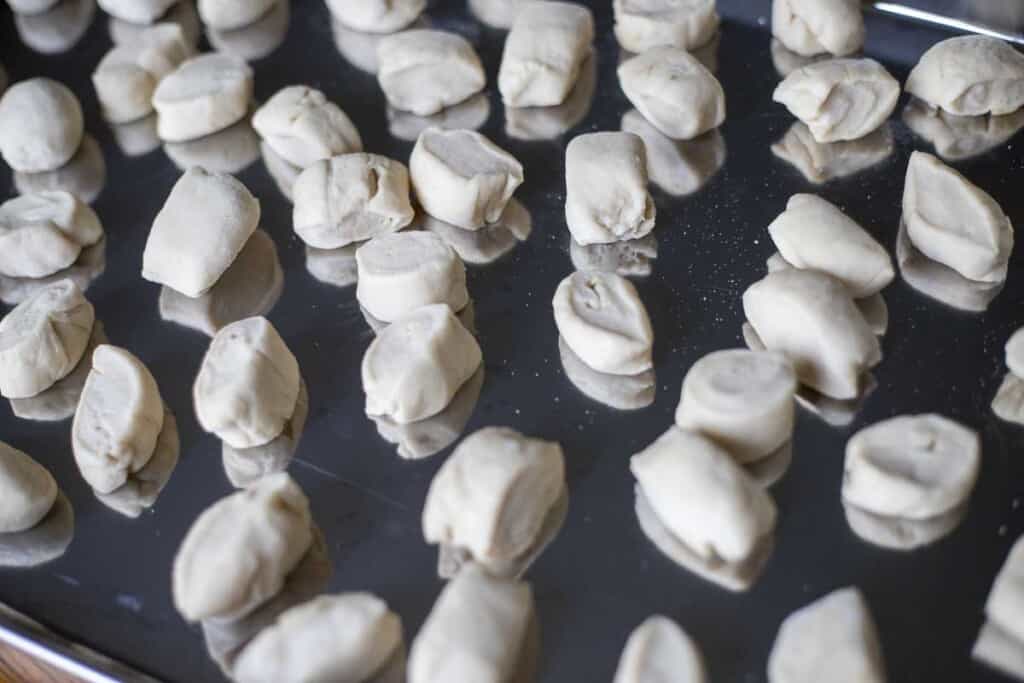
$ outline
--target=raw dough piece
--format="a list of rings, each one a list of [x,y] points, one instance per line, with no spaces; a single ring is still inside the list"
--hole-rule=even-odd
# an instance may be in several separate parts
[[[483,90],[486,84],[486,77],[478,55],[470,43],[460,35],[445,31],[425,29],[413,29],[392,35],[380,41],[378,48],[378,80],[390,106],[422,116],[436,114],[445,108],[458,103]]]
[[[665,192],[676,197],[687,196],[700,190],[706,183],[724,164],[726,157],[726,146],[721,133],[716,129],[690,140],[675,140],[665,135],[647,120],[639,111],[632,109],[623,115],[620,126],[622,131],[638,135],[644,141],[647,172],[651,181]]]
[[[136,472],[130,473],[124,484],[108,493],[95,492],[98,500],[108,507],[130,518],[137,518],[144,510],[153,506],[177,465],[180,449],[179,433],[176,420],[171,412],[164,405],[164,419],[152,455],[146,464]]]
[[[288,86],[279,91],[254,113],[252,120],[253,127],[273,150],[287,162],[304,169],[317,161],[338,155],[362,151],[362,141],[356,128],[344,111],[334,103],[329,101],[321,91],[304,86]]]
[[[665,616],[655,615],[648,618],[632,631],[621,655],[613,683],[697,683],[707,683],[708,679],[701,654],[692,640],[674,621]]]
[[[530,622],[534,611],[532,591],[529,584],[491,578],[479,567],[469,564],[453,578],[442,591],[411,647],[408,672],[408,683],[437,683],[443,681],[472,681],[476,683],[502,683],[513,680],[525,647]]]
[[[11,278],[0,275],[0,301],[11,306],[15,306],[23,302],[35,293],[61,280],[67,279],[73,281],[84,293],[94,280],[104,274],[106,263],[106,238],[94,245],[83,249],[78,259],[72,265],[49,276],[41,278]]]
[[[894,110],[900,94],[900,84],[875,60],[865,59],[833,59],[820,61],[800,69],[787,76],[774,91],[773,100],[786,106],[791,113],[808,125],[816,141],[822,143],[855,140],[865,136],[882,126]]]
[[[175,4],[176,0],[98,0],[100,7],[111,16],[134,24],[152,24],[169,10]]]
[[[796,194],[789,198],[785,211],[768,226],[769,234],[784,260],[796,268],[820,271],[832,276],[846,286],[851,296],[858,299],[874,295],[889,284],[895,276],[894,266],[885,248],[859,225],[834,205],[816,195]]]
[[[195,3],[189,0],[177,0],[171,5],[170,9],[159,18],[160,23],[173,23],[180,27],[187,43],[194,52],[197,48],[200,35],[200,22],[196,8]],[[110,16],[108,26],[111,41],[115,44],[134,42],[140,33],[148,29],[151,24],[127,21],[114,16]]]
[[[499,220],[516,188],[523,182],[523,167],[516,159],[479,133],[466,130],[447,131],[431,127],[420,135],[410,157],[409,167],[411,182],[420,205],[432,216],[466,229],[477,229]]]
[[[1004,347],[1005,353],[1005,362],[1010,372],[1019,377],[1024,377],[1024,328],[1020,328],[1009,338]]]
[[[163,141],[178,142],[199,138],[227,128],[246,115],[253,92],[253,71],[245,62],[221,53],[207,53],[187,60],[160,82],[153,95],[152,104],[158,115],[158,134]]]
[[[180,142],[168,142],[163,145],[164,151],[170,160],[183,172],[197,166],[214,173],[238,174],[255,162],[260,156],[260,139],[248,120],[244,118],[225,129],[201,138]]]
[[[574,272],[559,284],[552,302],[555,320],[559,333],[576,355],[593,370],[614,375],[634,375],[652,369],[653,330],[646,310],[633,284],[619,275],[597,271]]]
[[[641,238],[654,230],[656,207],[647,189],[647,163],[643,140],[632,133],[600,132],[579,135],[570,142],[566,151],[566,222],[574,240],[584,246],[597,243],[606,243]]]
[[[997,629],[997,635],[1002,636],[1001,640],[1012,641],[1018,649],[1024,642],[1024,587],[1024,539],[1019,539],[1012,547],[999,573],[995,579],[985,605],[985,611],[988,627]],[[1005,661],[1000,656],[999,661]]]
[[[436,415],[449,404],[459,388],[477,371],[482,361],[482,353],[476,340],[461,324],[446,304],[434,304],[421,307],[403,316],[382,330],[366,351],[362,363],[362,382],[366,397],[366,414],[371,415],[385,415],[402,425]]]
[[[172,189],[163,207],[154,220],[143,255],[142,275],[145,279],[169,286],[187,296],[198,297],[211,288],[229,267],[257,227],[260,216],[260,203],[241,182],[228,174],[212,174],[197,166],[184,173]]]
[[[624,277],[648,277],[654,268],[652,263],[658,257],[658,242],[653,232],[642,238],[604,244],[580,245],[574,239],[570,239],[570,258],[575,269],[579,271],[600,271],[614,273]]]
[[[909,75],[905,85],[906,91],[933,106],[957,115],[971,116],[988,114],[999,115],[1014,112],[1024,105],[1024,56],[1006,42],[996,38],[978,35],[953,37],[938,43],[926,51]]]
[[[209,43],[215,50],[251,62],[265,58],[279,48],[286,38],[291,16],[290,0],[272,0],[269,9],[261,17],[251,24],[236,29],[222,30],[208,26],[206,32]]]
[[[60,0],[7,0],[7,4],[16,15],[32,15],[39,14],[51,9]]]
[[[891,128],[887,123],[868,135],[857,140],[822,144],[816,141],[805,123],[796,120],[780,141],[772,145],[771,150],[774,155],[791,164],[810,182],[818,184],[852,175],[882,162],[893,153],[893,137]]]
[[[932,107],[918,99],[913,99],[903,111],[902,118],[905,124],[919,137],[934,146],[937,155],[948,162],[959,161],[983,154],[1004,144],[1024,127],[1024,108],[1009,114],[996,116],[959,116]]]
[[[7,398],[23,398],[37,395],[71,372],[79,361],[87,345],[94,320],[94,309],[72,281],[64,278],[36,291],[0,320],[0,394]]]
[[[792,613],[782,622],[768,661],[768,681],[774,683],[884,683],[886,678],[879,639],[870,613],[858,589],[850,587],[835,591]]]
[[[475,307],[471,298],[464,308],[456,313],[456,318],[471,335],[476,336],[477,332],[475,325]],[[375,317],[368,311],[363,306],[359,306],[359,310],[368,326],[376,336],[379,333],[390,324]]]
[[[851,399],[859,395],[862,375],[882,359],[878,340],[841,282],[826,274],[811,270],[785,269],[772,273],[750,286],[743,295],[743,307],[748,320],[767,349],[780,352],[794,365],[799,381],[832,398]]]
[[[505,42],[498,77],[498,87],[506,107],[535,107],[556,106],[565,101],[577,80],[582,64],[589,55],[594,35],[594,21],[590,9],[580,5],[561,2],[533,2],[524,6],[517,16]]]
[[[994,414],[1002,420],[1024,425],[1024,380],[1009,371],[1005,376],[992,401],[991,406]]]
[[[292,191],[295,181],[303,169],[289,163],[274,151],[265,141],[260,141],[260,153],[268,173],[272,178],[283,196],[289,201],[294,200]]]
[[[864,45],[865,31],[862,12],[859,0],[772,0],[772,34],[788,49],[800,55],[811,56],[826,53],[841,57],[857,52]]]
[[[198,12],[203,23],[214,29],[225,30],[240,29],[254,23],[270,11],[276,0],[198,0]]]
[[[490,101],[486,93],[478,93],[469,98],[430,116],[421,116],[389,106],[386,110],[389,132],[393,137],[403,140],[415,142],[424,131],[431,128],[439,128],[443,130],[478,130],[486,123],[490,116]]]
[[[338,249],[324,250],[306,246],[305,251],[306,270],[318,281],[340,288],[346,288],[357,283],[357,263],[354,255],[363,243],[356,243]]]
[[[1011,221],[991,196],[973,184],[957,171],[945,165],[932,155],[915,151],[910,158],[903,197],[903,220],[907,229],[907,234],[913,246],[930,259],[949,267],[968,279],[988,283],[1006,280],[1008,260],[1013,246],[1014,236]]]
[[[982,663],[1018,680],[1024,680],[1024,641],[1016,638],[991,621],[986,621],[980,631],[971,653],[973,659]]]
[[[550,140],[561,136],[581,122],[590,111],[597,83],[597,57],[591,53],[579,68],[579,75],[567,96],[562,103],[556,106],[540,107],[505,107],[505,132],[508,137],[523,140]],[[476,128],[487,121],[484,117]]]
[[[62,556],[73,539],[74,531],[74,513],[70,502],[64,493],[58,490],[56,500],[47,514],[38,524],[27,530],[14,533],[0,534],[0,567],[30,568],[52,561]]]
[[[75,153],[83,139],[84,127],[81,106],[72,91],[59,82],[46,78],[38,77],[14,83],[0,98],[0,155],[15,172],[39,172],[57,169],[69,161]]]
[[[656,376],[654,370],[650,369],[634,375],[617,375],[600,372],[587,365],[569,346],[559,334],[559,355],[566,376],[580,392],[594,400],[619,410],[636,410],[647,407],[653,403],[656,391]]]
[[[520,202],[513,198],[509,202],[498,221],[490,224],[478,230],[467,230],[425,214],[421,216],[419,226],[424,230],[432,232],[438,236],[456,252],[463,262],[475,265],[487,265],[497,260],[528,239],[532,231],[532,219],[528,209]]]
[[[173,566],[172,585],[175,606],[186,620],[195,621],[212,618],[239,618],[274,596],[281,589],[286,577],[296,566],[310,547],[313,537],[308,499],[294,481],[284,472],[268,477],[252,488],[229,495],[206,509],[191,526],[176,555]]]
[[[14,185],[19,194],[31,194],[48,191],[63,191],[74,195],[83,202],[92,204],[102,191],[106,182],[106,166],[101,148],[96,140],[90,134],[85,134],[78,149],[68,162],[55,170],[32,173],[14,172]]]
[[[5,443],[0,442],[0,534],[5,534],[24,531],[35,526],[45,518],[53,506],[58,494],[57,484],[48,470],[23,452]]]
[[[0,205],[0,274],[10,277],[23,277],[38,278],[50,275],[70,266],[78,259],[82,249],[100,241],[104,235],[103,227],[92,209],[67,192],[49,191],[16,197]]]
[[[697,432],[714,441],[729,452],[738,463],[745,464],[760,460],[775,452],[792,438],[794,419],[794,397],[797,385],[794,370],[788,361],[779,354],[734,349],[714,352],[703,357],[693,364],[683,379],[681,398],[675,414],[676,424],[683,429]]]
[[[411,222],[415,214],[410,202],[408,171],[403,164],[379,155],[356,153],[339,156],[316,162],[301,173],[292,186],[294,206],[292,223],[296,233],[308,245],[323,249],[332,249],[400,230]]]
[[[413,23],[426,8],[426,0],[327,0],[327,5],[332,14],[338,21],[353,30],[365,33],[384,34],[394,33]]]
[[[197,419],[204,430],[215,434],[233,448],[242,449],[266,444],[280,434],[295,411],[301,382],[298,362],[274,327],[264,317],[250,317],[223,327],[214,337],[205,355],[194,385],[193,394]]]
[[[683,49],[674,47],[655,47],[620,64],[617,72],[622,90],[633,105],[661,132],[674,139],[688,140],[721,125],[725,119],[726,111],[724,91],[715,76],[698,60]]]
[[[221,443],[222,461],[226,476],[235,488],[249,488],[269,475],[286,470],[295,454],[305,426],[309,410],[309,398],[305,382],[301,380],[299,392],[293,413],[278,436],[266,444],[244,449],[236,449],[225,442]]]
[[[157,115],[154,113],[139,120],[122,124],[112,124],[110,128],[119,149],[126,157],[136,157],[143,156],[157,149],[161,144],[157,131]]]
[[[655,47],[669,46],[689,50],[708,44],[718,31],[719,19],[714,0],[614,0],[613,5],[615,20],[614,31],[619,43],[624,49],[634,53],[640,53]]]

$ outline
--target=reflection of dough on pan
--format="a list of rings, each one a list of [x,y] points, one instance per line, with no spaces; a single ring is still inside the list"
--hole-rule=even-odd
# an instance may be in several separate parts
[[[39,524],[26,531],[9,534],[0,534],[0,567],[34,567],[62,556],[71,542],[74,534],[74,512],[70,502],[63,492],[58,492],[56,500],[50,511]]]
[[[619,410],[636,410],[652,405],[656,390],[656,377],[653,369],[642,372],[636,375],[612,375],[594,370],[585,364],[569,347],[559,335],[559,351],[564,371],[567,377],[580,392],[592,399]]]
[[[295,454],[305,426],[309,410],[309,399],[306,384],[302,380],[294,411],[280,434],[267,444],[243,449],[236,449],[222,441],[222,461],[227,478],[235,488],[248,488],[270,474],[286,470]]]

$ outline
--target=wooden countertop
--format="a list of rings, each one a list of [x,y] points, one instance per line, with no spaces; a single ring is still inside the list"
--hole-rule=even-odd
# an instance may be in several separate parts
[[[54,668],[8,645],[0,643],[0,683],[81,683],[81,680]]]

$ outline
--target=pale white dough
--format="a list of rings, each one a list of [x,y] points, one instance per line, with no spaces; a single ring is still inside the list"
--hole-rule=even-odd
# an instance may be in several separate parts
[[[99,6],[108,14],[115,18],[134,24],[152,24],[169,10],[178,0],[98,0]]]
[[[655,224],[655,205],[647,189],[647,162],[643,139],[636,135],[617,132],[598,132],[577,136],[567,145],[565,162],[566,172],[566,222],[574,240],[583,246],[640,238],[651,232]]]
[[[126,157],[137,157],[146,155],[160,147],[160,140],[157,131],[157,115],[153,113],[136,121],[120,124],[112,124],[110,128],[117,146]]]
[[[893,137],[891,127],[886,124],[869,134],[856,140],[830,143],[817,143],[807,125],[801,121],[796,121],[779,141],[771,146],[771,150],[774,155],[791,164],[810,182],[818,184],[852,175],[882,162],[893,153]]]
[[[773,95],[773,100],[786,106],[791,113],[808,125],[816,141],[822,143],[853,140],[861,138],[882,126],[894,110],[900,94],[900,84],[875,60],[865,59],[832,59],[816,62],[793,72],[778,85]]]
[[[92,356],[92,368],[85,382],[72,425],[72,448],[75,460],[84,479],[97,493],[110,493],[125,483],[131,475],[140,471],[152,458],[164,420],[164,407],[156,381],[146,366],[131,353],[118,347],[104,344],[97,347]]]
[[[772,34],[788,49],[800,55],[809,56],[826,53],[841,57],[854,53],[862,48],[866,36],[860,0],[772,0]]]
[[[153,95],[152,104],[158,115],[158,134],[163,141],[178,142],[203,137],[228,127],[246,115],[253,92],[253,71],[244,61],[219,53],[207,53],[189,59],[160,81]]]
[[[415,216],[410,200],[409,173],[403,164],[379,155],[356,153],[338,156],[316,162],[302,172],[292,186],[293,203],[293,226],[296,233],[307,245],[322,249],[334,249],[400,230],[409,224]]]
[[[436,415],[448,405],[458,390],[476,371],[482,363],[482,353],[476,340],[455,317],[446,304],[433,304],[415,309],[384,328],[368,348],[363,358],[361,371],[367,415],[385,415],[402,425]]]
[[[72,265],[53,274],[42,278],[11,278],[0,275],[0,301],[11,306],[15,306],[23,302],[37,291],[63,279],[72,280],[83,292],[88,289],[92,282],[104,273],[106,265],[106,238],[82,250],[79,257]]]
[[[145,509],[152,507],[173,473],[178,461],[180,446],[179,434],[176,419],[165,405],[163,422],[152,455],[144,466],[136,472],[129,473],[126,482],[109,493],[94,492],[98,500],[108,507],[130,518],[138,518]]]
[[[142,275],[145,279],[168,286],[190,297],[197,297],[210,289],[229,267],[257,227],[260,216],[260,203],[241,182],[229,175],[209,173],[199,166],[184,173],[172,189],[163,207],[154,219],[143,255]]]
[[[876,627],[861,594],[857,588],[850,587],[837,590],[792,613],[782,622],[769,658],[767,667],[769,683],[880,683],[887,681]]]
[[[375,34],[387,34],[396,32],[413,23],[426,8],[427,0],[327,0],[327,5],[334,18],[346,26],[356,31]]]
[[[378,45],[378,81],[390,105],[398,109],[409,111],[421,116],[431,115],[460,102],[481,91],[487,82],[479,56],[470,43],[460,35],[445,31],[425,29],[412,29],[386,37]]]
[[[580,245],[574,239],[570,240],[570,258],[575,269],[579,271],[595,270],[615,273],[624,277],[648,277],[653,269],[653,262],[658,257],[658,243],[654,232],[642,238],[621,241],[605,244]]]
[[[580,392],[594,400],[619,410],[637,410],[653,404],[656,392],[656,375],[653,368],[633,375],[616,375],[597,371],[585,363],[569,346],[560,334],[558,345],[560,358],[565,375]]]
[[[276,0],[198,0],[198,11],[202,22],[211,28],[221,30],[241,29],[252,24],[269,12]]]
[[[915,98],[903,109],[902,120],[917,136],[934,146],[937,155],[947,161],[957,161],[983,154],[1004,144],[1016,135],[1024,126],[1024,107],[1006,115],[959,116],[931,106]]]
[[[1008,368],[1016,377],[1024,378],[1024,328],[1020,328],[1012,334],[1004,346],[1005,356],[1005,361]]]
[[[70,160],[80,145],[84,132],[82,109],[74,93],[63,84],[48,78],[39,77],[17,82],[6,90],[0,100],[0,155],[14,171],[30,173],[56,170]]]
[[[543,1],[526,4],[518,14],[505,41],[498,77],[498,88],[507,107],[541,107],[558,105],[565,101],[577,80],[583,63],[590,53],[594,34],[594,23],[591,11],[582,5],[560,2]]]
[[[296,483],[284,472],[267,477],[253,488],[243,490],[223,498],[205,510],[192,525],[179,548],[173,564],[172,590],[175,606],[186,620],[196,621],[214,618],[237,618],[245,615],[280,591],[288,574],[295,568],[312,543],[312,527],[308,500]]]
[[[479,133],[467,130],[448,131],[429,127],[420,135],[410,156],[409,167],[411,182],[419,203],[428,214],[464,229],[477,229],[499,220],[516,188],[523,182],[523,167],[516,159]]]
[[[993,584],[985,605],[985,613],[989,621],[1019,643],[1024,643],[1024,537],[1015,542]]]
[[[780,78],[784,78],[799,69],[821,60],[831,58],[829,54],[825,53],[809,56],[800,55],[787,48],[781,41],[773,37],[770,45],[770,49],[773,65]]]
[[[33,194],[48,191],[61,191],[70,193],[85,203],[93,203],[105,187],[106,181],[106,164],[99,143],[86,132],[78,149],[69,161],[58,169],[34,173],[14,172],[14,185],[19,194]]]
[[[552,300],[555,321],[560,335],[577,356],[591,368],[600,372],[615,375],[634,375],[653,368],[652,349],[654,336],[648,314],[633,284],[617,274],[597,271],[575,272],[561,281]]]
[[[688,635],[670,618],[660,615],[653,615],[645,620],[632,631],[622,652],[613,683],[706,683],[708,679],[700,651]]]
[[[56,482],[48,470],[25,453],[3,442],[0,442],[0,534],[6,534],[28,530],[41,522],[48,514],[56,501],[58,490]]]
[[[957,115],[1007,114],[1018,110],[1024,103],[1024,56],[1008,43],[996,38],[978,35],[953,37],[938,43],[926,51],[909,75],[905,85],[906,91],[933,106]]]
[[[283,159],[294,166],[305,168],[317,161],[338,155],[362,151],[362,141],[357,129],[343,110],[330,100],[321,91],[305,86],[288,86],[279,91],[254,113],[251,124],[269,146]]]
[[[71,372],[79,361],[87,345],[95,318],[93,306],[86,300],[78,286],[67,278],[38,289],[0,320],[0,394],[7,398],[23,398],[37,395]]]
[[[991,409],[996,416],[1003,420],[1024,425],[1024,380],[1011,372],[1005,375],[991,403]]]
[[[280,434],[295,411],[301,382],[298,362],[274,327],[264,317],[251,317],[225,326],[214,336],[204,358],[194,385],[193,394],[197,418],[202,429],[214,434],[234,448],[242,449],[266,444]]]
[[[46,191],[34,194],[26,194],[7,201],[0,205],[0,274],[10,277],[22,277],[39,278],[51,275],[73,264],[78,258],[83,248],[96,244],[104,237],[103,228],[94,210],[69,193],[60,191]]]
[[[718,31],[719,21],[715,0],[613,0],[613,7],[615,20],[614,31],[619,44],[626,50],[635,53],[640,53],[655,47],[670,46],[690,50],[708,44]]]
[[[1006,674],[1018,680],[1024,680],[1024,641],[1009,634],[1003,629],[991,621],[986,621],[979,633],[971,652],[972,658]]]
[[[617,71],[621,88],[633,105],[661,132],[674,139],[689,140],[722,124],[726,115],[725,95],[721,85],[712,73],[697,59],[685,50],[677,47],[655,47],[620,64]]]
[[[690,140],[675,140],[665,135],[652,124],[635,108],[623,115],[620,126],[621,131],[638,135],[644,142],[647,171],[650,181],[669,194],[678,197],[690,195],[700,190],[726,161],[726,148],[724,139],[717,128]]]

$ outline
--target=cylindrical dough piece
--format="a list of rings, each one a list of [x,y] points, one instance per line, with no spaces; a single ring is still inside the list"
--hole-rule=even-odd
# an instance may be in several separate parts
[[[621,656],[613,683],[707,683],[708,679],[700,652],[692,640],[674,621],[665,616],[655,615],[646,619],[630,634]]]
[[[652,351],[654,335],[647,312],[633,284],[617,274],[598,271],[572,273],[559,284],[552,302],[556,325],[560,334],[570,348],[580,359],[594,370],[613,375],[634,375],[653,368]]]
[[[1005,41],[990,36],[971,35],[955,37],[939,42],[926,51],[909,75],[905,85],[906,91],[933,106],[957,115],[971,116],[1008,114],[1024,106],[1024,56]]]
[[[614,31],[619,43],[624,49],[634,53],[641,53],[654,47],[669,46],[692,50],[708,43],[718,30],[719,19],[714,0],[614,0],[613,5],[615,20]]]
[[[368,348],[363,358],[361,369],[363,387],[366,394],[366,411],[368,415],[385,415],[402,425],[438,414],[449,404],[457,391],[478,369],[482,361],[482,353],[476,340],[457,319],[446,304],[434,304],[421,307],[401,317],[382,330]]]
[[[254,113],[252,120],[253,127],[273,150],[288,163],[304,169],[317,161],[339,155],[362,151],[362,141],[357,129],[342,109],[328,99],[321,91],[304,86],[288,86],[279,91]]]
[[[1024,584],[1024,537],[1020,537],[1012,546],[1004,563],[994,581],[985,606],[985,612],[990,622],[996,625],[1008,636],[1015,640],[1018,647],[1024,640]]]
[[[214,433],[234,448],[248,448],[265,444],[279,435],[294,412],[299,392],[300,376],[298,362],[274,327],[264,317],[252,317],[224,326],[214,337],[204,358],[194,385],[193,394],[197,419],[204,430]]]
[[[210,619],[235,619],[245,615],[280,591],[288,574],[296,567],[312,543],[312,524],[308,500],[296,483],[284,472],[266,478],[254,486],[225,497],[208,508],[193,523],[175,557],[172,576],[173,599],[178,610],[189,622]]]
[[[0,534],[13,533],[27,530],[38,524],[52,508],[57,497],[58,489],[56,482],[48,470],[25,453],[5,443],[0,442]]]
[[[104,231],[97,216],[91,208],[67,192],[54,191],[22,195],[0,205],[0,274],[10,277],[41,278],[52,274],[75,263],[83,248],[95,244],[104,237]]]
[[[63,84],[47,78],[39,77],[15,83],[0,98],[0,154],[13,170],[28,173],[54,170],[62,166],[72,158],[82,141],[84,130],[82,109],[76,96]]]
[[[113,346],[104,344],[97,347],[91,359],[92,368],[86,379],[72,425],[72,446],[75,460],[83,477],[98,493],[109,493],[124,484],[130,475],[142,469],[152,457],[164,420],[164,407],[155,379],[143,363],[129,351]]]
[[[979,472],[981,455],[980,440],[975,432],[935,413],[891,418],[860,430],[847,442],[842,491],[843,500],[873,514],[919,520],[939,516],[963,504],[973,488]]]
[[[1019,378],[1024,378],[1024,328],[1020,328],[1010,337],[1005,345],[1005,361],[1007,366],[1010,371]]]
[[[327,0],[327,5],[334,18],[347,27],[363,33],[386,34],[398,31],[413,23],[420,15],[426,7],[426,0]]]
[[[865,30],[860,0],[773,0],[772,13],[772,34],[788,49],[800,55],[809,56],[825,53],[844,57],[860,50],[864,44]]]
[[[788,361],[779,354],[734,349],[710,353],[694,363],[684,378],[680,401],[675,414],[676,424],[681,428],[699,432],[722,446],[741,464],[757,461],[773,453],[792,438],[794,419],[794,398],[797,386],[794,370]]]
[[[86,300],[81,291],[71,280],[63,279],[35,291],[0,321],[0,395],[9,398],[24,398],[37,395],[71,372],[80,360],[87,345],[95,318],[93,306]]]
[[[356,251],[357,271],[358,275],[356,297],[360,304],[376,318],[384,322],[390,322],[424,305],[439,303],[446,304],[455,312],[462,310],[469,301],[464,265],[454,250],[433,232],[414,231],[382,235],[367,242]]]
[[[656,128],[673,139],[689,140],[722,124],[726,114],[725,96],[721,85],[712,73],[698,60],[684,49],[673,47],[656,47],[623,62],[617,71],[621,88],[631,102]]]
[[[198,12],[203,23],[214,29],[227,30],[240,29],[254,23],[269,11],[274,4],[276,0],[198,0]]]
[[[445,31],[425,29],[411,29],[383,38],[378,45],[378,81],[390,105],[398,109],[412,112],[420,116],[429,116],[460,102],[481,91],[486,86],[486,77],[479,57],[470,43],[460,35]]]
[[[228,127],[246,115],[253,92],[253,71],[244,61],[219,53],[207,53],[187,60],[160,82],[153,95],[152,104],[158,115],[158,134],[163,141],[178,142],[203,137]]]
[[[98,0],[100,7],[111,16],[133,24],[151,24],[167,12],[178,0]]]
[[[465,229],[477,229],[499,220],[516,188],[523,182],[523,167],[516,159],[479,133],[467,130],[444,130],[429,127],[419,137],[410,157],[410,178],[418,200],[425,211],[434,217]]]

